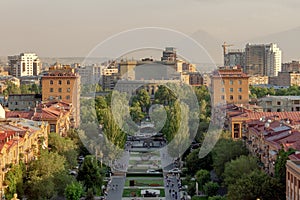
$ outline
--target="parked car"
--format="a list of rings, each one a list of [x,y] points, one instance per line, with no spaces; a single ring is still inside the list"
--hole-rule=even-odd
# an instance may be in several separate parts
[[[174,168],[168,171],[170,173],[181,173],[181,170],[177,168]]]
[[[151,174],[155,174],[160,173],[160,172],[153,169],[149,169],[148,168],[147,173]]]

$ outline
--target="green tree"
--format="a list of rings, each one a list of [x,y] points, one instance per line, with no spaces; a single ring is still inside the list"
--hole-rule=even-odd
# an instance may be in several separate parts
[[[199,158],[199,152],[200,148],[194,150],[187,156],[186,161],[186,165],[188,169],[188,173],[192,175],[194,175],[198,170],[202,169],[211,170],[212,168],[212,154],[210,153],[206,156],[203,158]]]
[[[222,196],[218,196],[220,195],[217,196],[209,197],[208,200],[226,200],[226,197]]]
[[[219,186],[218,183],[217,183],[210,181],[211,182],[207,182],[203,187],[204,193],[208,196],[212,196],[216,195],[218,190],[219,190]]]
[[[55,176],[65,171],[65,162],[66,162],[65,158],[57,153],[50,152],[46,151],[41,151],[41,154],[38,159],[31,162],[29,166],[28,177],[27,176],[28,181],[26,182],[27,188],[27,193],[30,199],[50,199],[58,193],[55,189]],[[59,186],[62,187],[64,186]]]
[[[83,187],[81,183],[75,182],[73,182],[67,186],[65,190],[65,196],[67,200],[79,200],[83,193]]]
[[[130,113],[131,117],[134,122],[140,122],[145,116],[145,115],[142,111],[141,107],[137,101],[133,106],[130,107]]]
[[[289,158],[287,157],[290,155],[294,153],[296,151],[293,149],[289,149],[288,151],[284,151],[283,147],[279,152],[275,164],[275,177],[279,179],[282,183],[285,183],[286,177],[286,163]]]
[[[237,179],[241,178],[244,174],[247,174],[251,172],[256,169],[258,169],[257,160],[256,158],[252,156],[247,156],[243,155],[236,159],[226,163],[225,166],[225,170],[223,174],[224,182],[226,186],[230,186],[229,185],[234,183]]]
[[[198,188],[201,190],[203,190],[203,186],[208,182],[211,180],[210,177],[210,172],[206,170],[200,169],[202,170],[197,171],[196,175],[196,179],[200,187]]]
[[[6,83],[7,87],[3,92],[4,96],[7,97],[11,94],[20,94],[21,92],[20,88],[12,82],[11,81],[7,81]]]
[[[239,200],[244,199],[242,200],[264,199],[272,199],[274,200],[285,199],[285,188],[283,188],[278,180],[270,177],[265,173],[259,170],[255,170],[250,173],[246,174],[245,174],[239,179],[228,187],[228,199],[235,200]]]
[[[149,107],[151,102],[150,101],[150,96],[148,92],[144,89],[139,89],[141,90],[138,90],[136,95],[133,99],[132,103],[133,105],[135,104],[140,106],[142,111],[144,112],[148,112],[147,111]]]
[[[4,182],[8,187],[5,193],[7,198],[9,199],[12,198],[14,193],[18,193],[20,196],[24,194],[23,187],[23,180],[25,172],[25,168],[23,163],[18,164],[14,165],[13,165],[11,169],[6,173],[5,177]]]
[[[247,155],[248,151],[242,141],[235,141],[231,139],[229,139],[221,138],[217,143],[212,151],[213,165],[215,171],[218,176],[221,176],[224,171],[225,165],[225,163],[242,155]]]
[[[82,182],[85,188],[86,192],[89,188],[93,190],[93,193],[98,195],[101,194],[102,179],[103,179],[98,161],[97,160],[94,156],[86,156],[82,165],[80,168],[78,173],[77,180]]]
[[[159,87],[158,85],[158,90],[156,91],[154,95],[155,101],[155,103],[158,103],[162,105],[170,105],[174,103],[177,98],[175,94],[166,86],[164,85],[160,85]]]
[[[48,145],[52,152],[56,152],[60,155],[64,156],[66,160],[67,167],[70,168],[75,167],[73,166],[77,165],[78,150],[76,145],[74,142],[74,141],[67,137],[62,137],[56,133],[53,133],[53,132],[49,134],[48,143]]]

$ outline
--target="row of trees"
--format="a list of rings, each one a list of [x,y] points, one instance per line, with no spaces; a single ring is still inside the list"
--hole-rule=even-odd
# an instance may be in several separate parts
[[[258,87],[250,86],[250,97],[255,98],[261,98],[267,95],[284,96],[299,96],[300,94],[300,87],[298,86],[291,86],[288,88],[279,88],[281,89],[268,88]]]
[[[191,181],[191,176],[195,173],[195,181],[197,181],[199,185],[199,189],[209,196],[214,196],[220,185],[226,188],[228,192],[226,198],[235,200],[242,199],[281,199],[285,199],[285,165],[289,155],[295,151],[291,150],[285,152],[284,150],[280,151],[278,158],[275,164],[275,177],[271,177],[259,168],[259,162],[257,158],[249,155],[242,141],[234,141],[231,139],[225,138],[221,138],[216,145],[212,152],[205,157],[200,159],[197,155],[200,149],[198,149],[190,153],[186,158],[186,165],[188,169],[187,172],[191,175],[187,177],[186,183],[189,185],[189,192],[194,195],[195,191],[195,182]],[[211,169],[213,169],[217,176],[219,185],[211,183]]]
[[[19,87],[12,82],[11,81],[7,81],[6,83],[7,87],[3,92],[4,96],[7,97],[11,94],[40,94],[41,92],[41,87],[36,84],[27,85],[25,84],[20,85],[20,87]]]

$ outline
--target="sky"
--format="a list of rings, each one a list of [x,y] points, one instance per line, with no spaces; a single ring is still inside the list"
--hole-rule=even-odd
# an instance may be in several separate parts
[[[14,55],[23,52],[35,52],[42,57],[84,57],[97,45],[111,36],[130,29],[146,27],[159,27],[171,29],[190,35],[200,30],[222,41],[233,43],[288,30],[300,26],[299,0],[203,0],[82,0],[1,0],[0,5],[0,56]]]

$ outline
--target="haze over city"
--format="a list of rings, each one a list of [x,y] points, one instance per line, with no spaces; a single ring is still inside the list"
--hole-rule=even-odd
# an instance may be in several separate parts
[[[269,42],[276,42],[283,51],[283,61],[289,61],[293,59],[298,59],[299,45],[295,42],[300,31],[298,19],[300,14],[297,10],[300,2],[296,0],[281,1],[277,0],[250,1],[240,0],[229,0],[225,1],[217,0],[190,0],[186,1],[180,0],[149,1],[131,0],[127,1],[105,0],[77,1],[51,1],[43,2],[35,0],[21,1],[14,0],[1,2],[0,22],[1,26],[0,51],[1,56],[13,55],[22,52],[35,52],[42,57],[84,57],[99,43],[109,37],[122,31],[139,27],[147,27],[151,26],[169,28],[187,34],[203,45],[217,63],[222,63],[222,52],[221,45],[224,41],[235,44],[235,48],[241,48],[248,42],[258,43]]]

